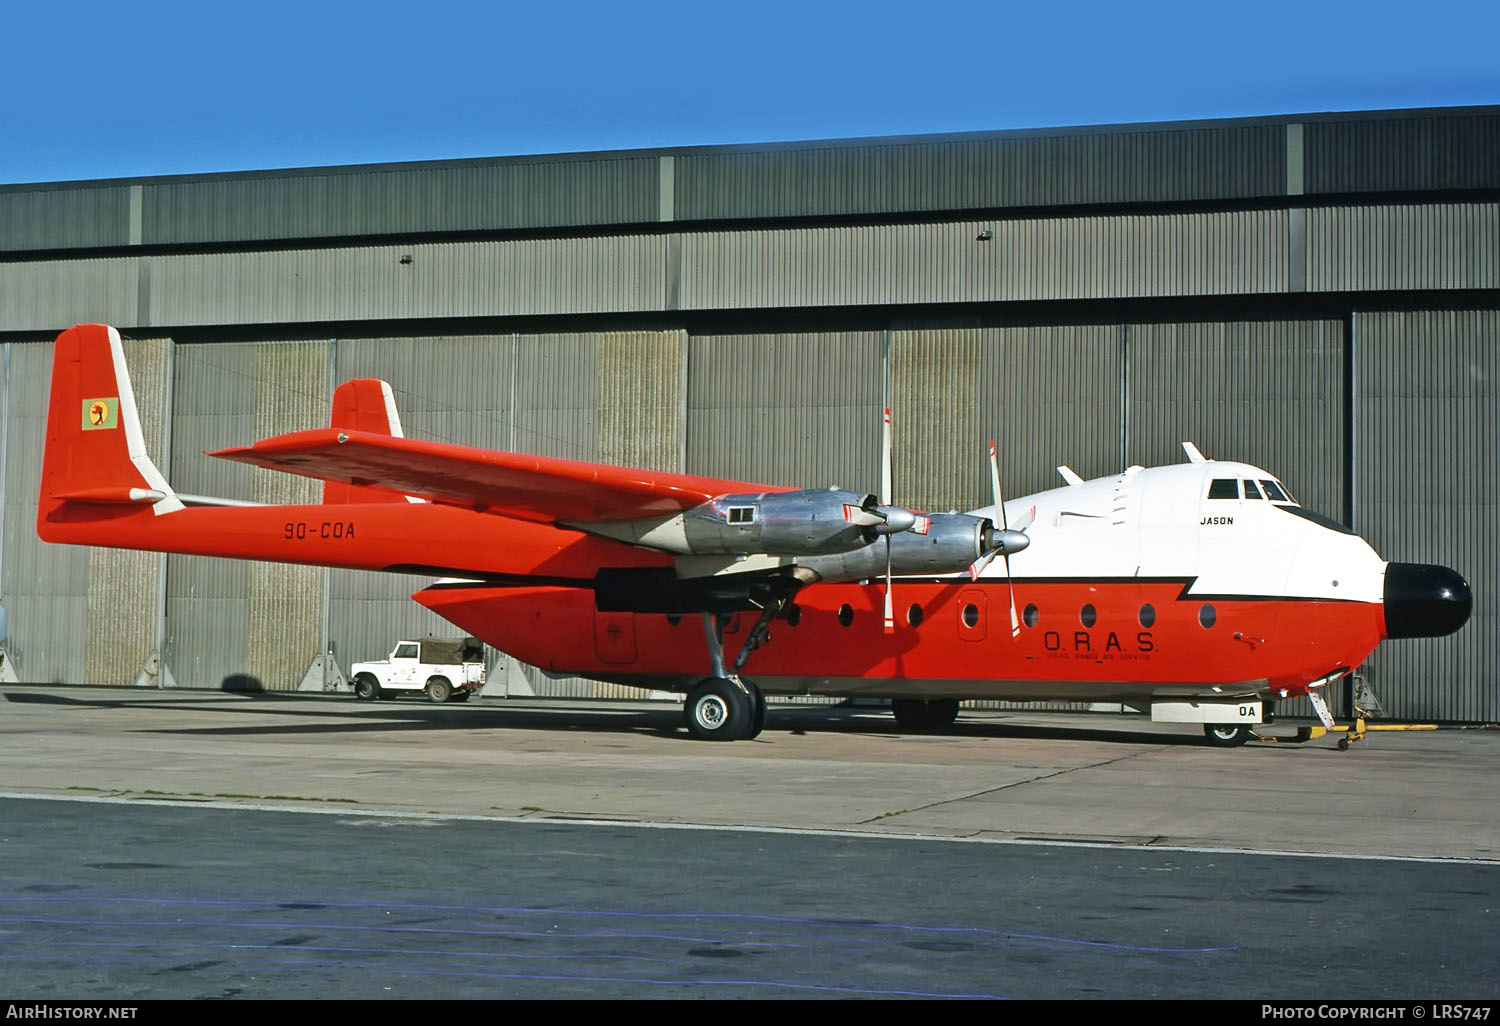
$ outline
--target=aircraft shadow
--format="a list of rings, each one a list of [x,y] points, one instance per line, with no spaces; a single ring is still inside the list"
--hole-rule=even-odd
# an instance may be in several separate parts
[[[190,692],[173,692],[170,700],[132,697],[63,695],[47,692],[4,691],[0,695],[6,702],[101,710],[122,709],[192,710],[238,717],[247,714],[301,720],[296,723],[266,723],[141,729],[146,732],[200,736],[268,736],[351,735],[401,731],[465,731],[521,729],[573,733],[646,733],[696,743],[683,724],[682,707],[674,703],[615,704],[593,708],[577,700],[560,700],[554,705],[533,704],[547,700],[523,699],[524,704],[497,706],[490,703],[510,700],[481,700],[471,705],[433,705],[420,699],[360,703],[351,697],[277,692],[205,692],[196,701]],[[1205,745],[1207,741],[1189,732],[1173,734],[1086,725],[1030,724],[963,719],[942,731],[902,731],[888,712],[874,705],[770,705],[763,740],[779,732],[882,736],[900,740],[937,742],[969,738],[1086,741],[1168,747]]]

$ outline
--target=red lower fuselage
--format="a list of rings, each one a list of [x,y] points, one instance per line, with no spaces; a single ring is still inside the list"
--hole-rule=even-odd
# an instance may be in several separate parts
[[[896,581],[896,632],[885,634],[882,621],[883,585],[817,584],[799,591],[790,617],[776,620],[765,643],[750,655],[741,672],[770,694],[854,694],[917,697],[1129,700],[1157,695],[1251,695],[1303,694],[1308,683],[1359,664],[1381,640],[1382,606],[1364,602],[1185,595],[1187,580],[1015,581],[1017,609],[1036,606],[1034,624],[1011,636],[1008,590],[1003,580]],[[705,630],[698,616],[596,611],[591,590],[565,587],[507,587],[454,583],[431,587],[414,596],[427,607],[497,647],[546,670],[681,691],[710,672]],[[731,662],[752,627],[755,613],[730,616],[724,630],[725,657]],[[1092,626],[1083,626],[1083,606],[1093,606]]]

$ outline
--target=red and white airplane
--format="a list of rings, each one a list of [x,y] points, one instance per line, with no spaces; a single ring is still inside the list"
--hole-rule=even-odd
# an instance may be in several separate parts
[[[56,341],[37,531],[47,541],[418,574],[443,578],[415,593],[415,600],[487,643],[548,671],[687,694],[686,723],[696,737],[729,740],[756,736],[764,723],[766,693],[887,697],[901,726],[919,730],[950,724],[962,699],[1096,700],[1128,704],[1168,721],[1201,723],[1214,744],[1241,744],[1275,700],[1308,695],[1329,723],[1320,688],[1351,673],[1383,639],[1449,635],[1467,622],[1473,600],[1462,576],[1442,566],[1386,562],[1345,527],[1299,506],[1274,474],[1247,464],[1207,460],[1186,443],[1190,462],[1085,482],[1064,466],[1065,487],[1001,504],[964,514],[919,514],[889,504],[889,427],[884,494],[804,490],[499,452],[404,438],[388,385],[372,378],[348,382],[335,390],[330,427],[286,434],[210,455],[325,481],[321,505],[260,505],[176,494],[147,456],[118,333],[105,325],[81,325]]]

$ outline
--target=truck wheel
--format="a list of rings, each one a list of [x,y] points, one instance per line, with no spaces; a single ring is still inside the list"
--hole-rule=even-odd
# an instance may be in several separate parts
[[[372,701],[379,697],[380,690],[377,679],[368,674],[361,674],[355,678],[354,689],[356,697],[366,701]]]
[[[427,681],[426,692],[430,700],[435,703],[443,703],[449,700],[453,690],[449,681],[445,677],[435,676]]]

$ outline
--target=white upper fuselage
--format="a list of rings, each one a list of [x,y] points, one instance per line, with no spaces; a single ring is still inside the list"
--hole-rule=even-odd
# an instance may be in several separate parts
[[[1206,461],[1146,469],[1134,467],[1116,476],[1059,488],[1005,502],[1007,518],[1012,524],[1034,505],[1036,520],[1027,530],[1032,545],[1010,558],[1010,571],[1017,580],[1041,578],[1194,578],[1189,594],[1381,602],[1384,562],[1362,538],[1307,519],[1270,472],[1244,463]],[[986,578],[1003,577],[1007,568],[997,559],[982,572]],[[1281,493],[1282,500],[1245,496],[1247,480],[1256,483],[1252,495]],[[1230,490],[1217,482],[1235,482],[1234,497],[1209,497]],[[994,517],[993,506],[971,511],[974,515]]]

